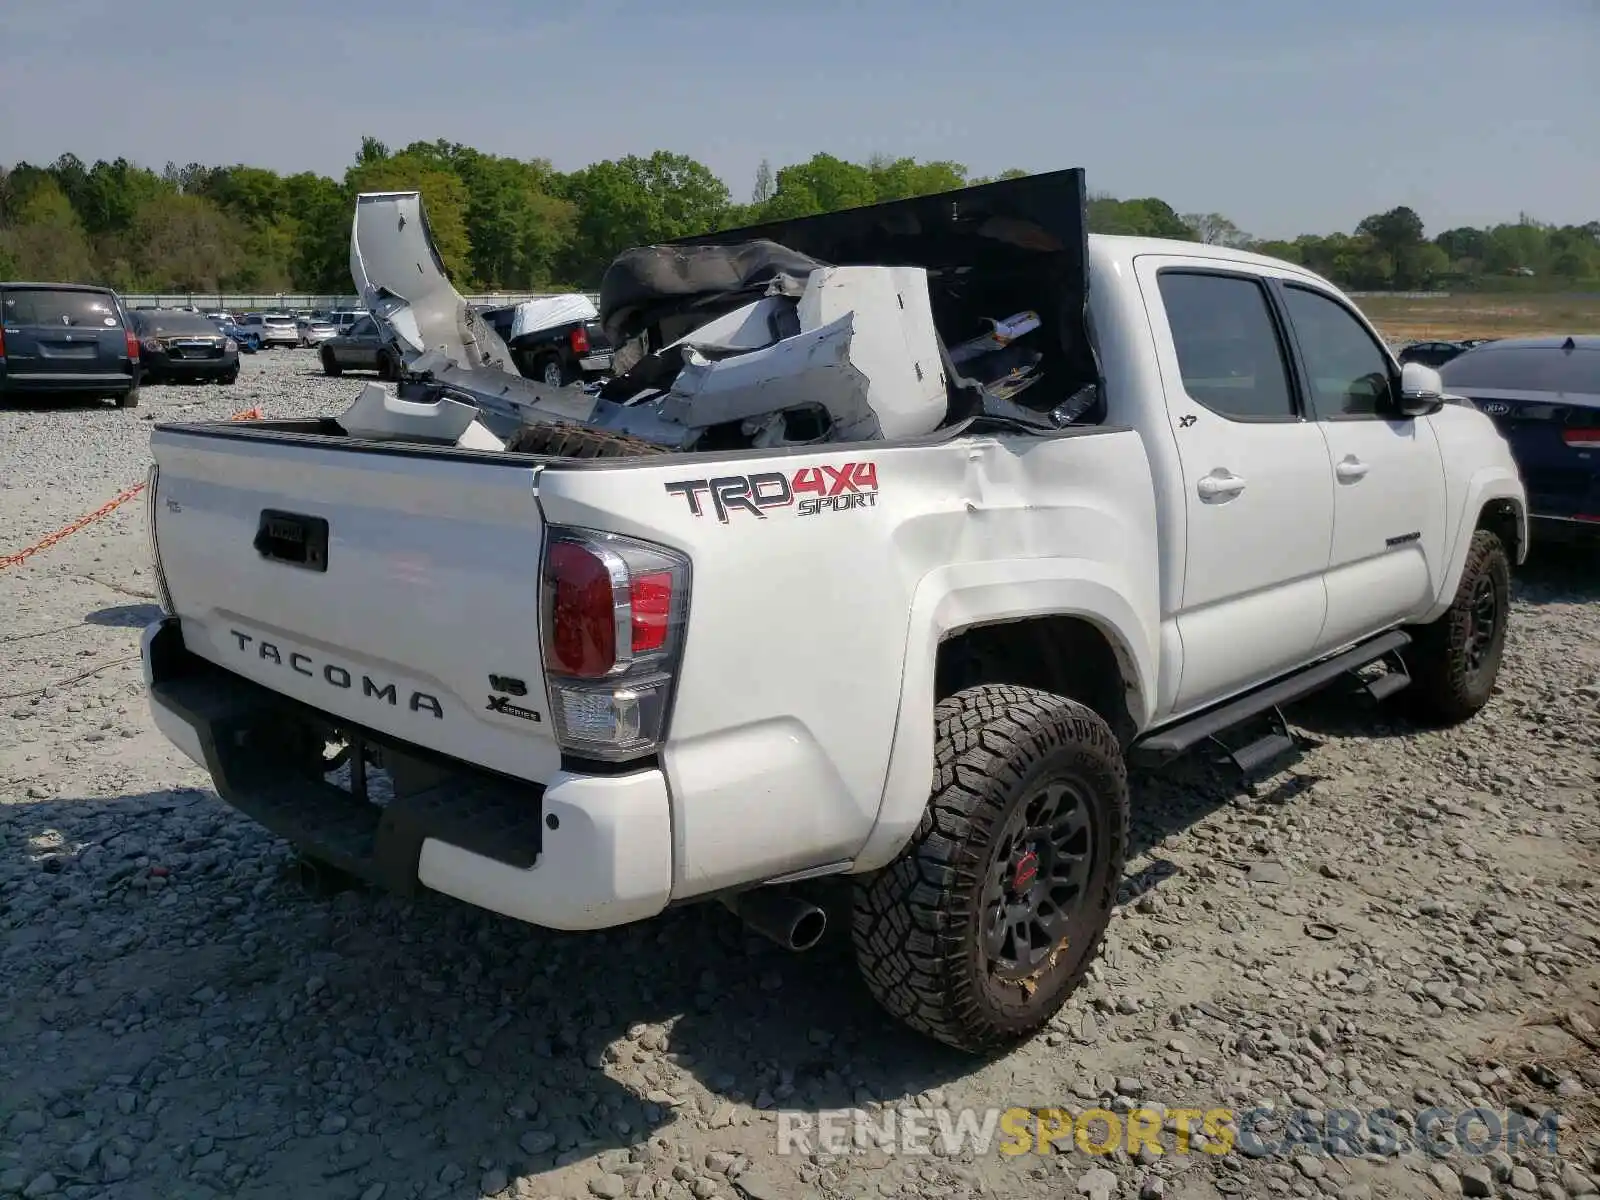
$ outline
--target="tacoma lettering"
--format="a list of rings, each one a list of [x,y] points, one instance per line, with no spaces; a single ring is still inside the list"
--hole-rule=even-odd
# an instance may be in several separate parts
[[[299,651],[284,652],[275,644],[237,630],[229,630],[241,653],[251,654],[253,648],[256,660],[287,668],[307,678],[318,679],[326,685],[343,690],[354,690],[356,674],[338,663],[316,663],[311,656]],[[360,674],[360,689],[362,697],[386,703],[392,707],[398,706],[399,694],[395,682],[379,682],[364,674]],[[440,721],[444,716],[443,705],[435,695],[413,690],[408,696],[407,707],[410,712],[427,712]]]

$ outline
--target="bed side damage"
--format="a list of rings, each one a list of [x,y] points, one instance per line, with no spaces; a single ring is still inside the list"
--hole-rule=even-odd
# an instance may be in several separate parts
[[[569,421],[669,450],[716,450],[919,437],[952,425],[980,421],[1045,430],[1096,418],[1101,402],[1099,375],[1086,324],[1087,245],[1083,172],[1071,170],[629,250],[615,259],[601,283],[599,316],[616,350],[615,375],[597,389],[544,387],[518,375],[504,343],[450,285],[431,239],[419,193],[363,194],[358,200],[351,255],[356,284],[402,356],[408,374],[400,395],[415,405],[447,398],[481,408],[481,423],[506,440],[521,426]],[[382,424],[368,399],[363,424]],[[394,418],[414,429],[420,409]],[[441,428],[460,424],[457,408]]]

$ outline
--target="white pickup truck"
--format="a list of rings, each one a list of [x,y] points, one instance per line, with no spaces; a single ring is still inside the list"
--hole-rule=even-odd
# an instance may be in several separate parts
[[[937,380],[938,428],[907,436],[876,381],[878,430],[857,439],[734,445],[675,432],[651,444],[636,408],[585,442],[585,426],[544,425],[509,443],[352,433],[336,419],[157,425],[149,500],[164,616],[142,639],[150,705],[163,734],[211,773],[220,796],[322,862],[401,893],[424,887],[539,926],[580,931],[636,922],[683,902],[717,899],[794,949],[814,944],[826,919],[804,881],[851,876],[853,942],[868,989],[889,1012],[936,1040],[980,1052],[1029,1036],[1053,1016],[1095,955],[1118,890],[1130,823],[1126,758],[1220,744],[1252,771],[1293,748],[1277,706],[1334,684],[1406,702],[1421,719],[1460,722],[1490,698],[1506,638],[1511,568],[1528,550],[1525,492],[1503,438],[1473,405],[1442,396],[1434,371],[1398,364],[1360,312],[1328,282],[1296,265],[1217,246],[1086,234],[1082,172],[1069,171],[713,237],[673,249],[687,256],[773,243],[825,264],[892,267],[889,306],[909,323],[891,355],[866,312],[797,335],[775,319],[768,345],[854,326],[861,377]],[[950,347],[1024,309],[1036,327],[1042,381],[1017,396],[1033,421],[963,401]],[[705,365],[739,359],[724,345],[679,357]],[[388,298],[427,271],[406,263]]]

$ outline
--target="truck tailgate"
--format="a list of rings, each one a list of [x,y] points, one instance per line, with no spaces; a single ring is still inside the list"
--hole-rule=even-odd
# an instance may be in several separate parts
[[[152,517],[162,571],[187,649],[206,660],[335,717],[504,774],[543,784],[559,770],[560,752],[553,735],[542,668],[539,580],[543,529],[533,465],[485,456],[466,461],[422,451],[215,436],[192,430],[156,429],[151,442],[158,473]]]

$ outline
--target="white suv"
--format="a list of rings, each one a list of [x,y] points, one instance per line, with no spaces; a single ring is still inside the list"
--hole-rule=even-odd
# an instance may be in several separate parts
[[[259,334],[262,349],[276,346],[299,346],[300,336],[294,317],[280,313],[251,313],[245,315],[239,323],[245,328]]]

